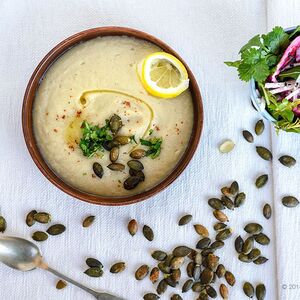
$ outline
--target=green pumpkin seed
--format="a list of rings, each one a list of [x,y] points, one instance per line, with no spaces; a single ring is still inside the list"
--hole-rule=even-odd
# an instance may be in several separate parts
[[[262,233],[260,232],[264,229],[263,228],[260,224],[256,223],[250,223],[246,225],[244,229],[247,233],[252,234],[257,234]]]
[[[214,216],[218,221],[223,222],[227,222],[228,220],[228,218],[226,214],[219,210],[214,210],[213,213]]]
[[[225,206],[227,208],[231,210],[234,210],[235,205],[234,204],[232,200],[228,197],[226,196],[222,196],[221,200],[222,202]]]
[[[258,300],[263,300],[265,299],[266,291],[265,285],[261,283],[262,284],[258,284],[256,287],[256,296]]]
[[[188,291],[192,288],[193,284],[193,280],[192,279],[188,279],[184,284],[182,288],[182,293],[184,293]]]
[[[122,121],[120,117],[117,115],[115,114],[110,118],[109,123],[110,130],[111,130],[113,134],[115,134],[119,131],[122,126],[123,126]]]
[[[35,210],[33,210],[29,212],[26,217],[26,224],[30,227],[36,222],[34,218],[34,215],[38,212]]]
[[[85,228],[90,227],[93,223],[95,219],[95,216],[91,215],[87,217],[83,220],[82,226]]]
[[[220,199],[216,198],[212,198],[208,200],[208,202],[209,206],[210,206],[214,209],[218,210],[222,210],[226,208],[225,207]]]
[[[243,130],[242,135],[243,133],[243,136],[247,142],[252,143],[253,143],[254,139],[252,134],[248,131],[247,130]]]
[[[250,237],[246,239],[243,245],[242,252],[244,254],[249,254],[252,249],[253,249],[254,243],[254,238],[252,237]]]
[[[153,241],[154,237],[154,235],[153,231],[148,225],[144,225],[143,228],[143,234],[145,238],[149,241]]]
[[[159,277],[159,268],[157,267],[155,267],[151,270],[150,275],[150,279],[153,284],[157,282]]]
[[[174,269],[174,271],[173,269],[170,277],[171,278],[173,282],[178,283],[181,277],[181,270],[179,269]]]
[[[218,240],[214,242],[210,245],[211,250],[212,249],[214,249],[214,250],[223,248],[225,244],[222,240]]]
[[[56,224],[51,226],[47,229],[47,233],[51,235],[58,235],[62,233],[66,230],[66,227],[62,224]]]
[[[211,243],[211,239],[207,237],[204,238],[198,241],[197,245],[196,243],[196,248],[199,249],[203,249],[207,248],[210,244]]]
[[[237,181],[233,181],[229,189],[230,194],[233,196],[237,195],[237,194],[239,191],[239,185]]]
[[[243,262],[248,263],[252,262],[252,259],[249,258],[248,255],[244,254],[245,253],[241,253],[238,255],[238,259]]]
[[[286,196],[282,198],[282,204],[287,207],[291,208],[295,207],[299,205],[299,203],[298,199],[292,196]]]
[[[131,235],[132,236],[133,236],[137,233],[138,229],[138,224],[136,220],[134,219],[132,219],[128,224],[128,230]]]
[[[144,167],[142,163],[140,161],[136,160],[131,160],[127,162],[127,164],[129,167],[130,168],[136,171],[140,171],[144,169]]]
[[[227,228],[219,232],[216,236],[216,240],[224,240],[229,238],[230,236],[231,238],[232,232],[233,232],[231,228]]]
[[[131,142],[131,140],[130,136],[117,136],[112,140],[120,144],[121,145],[125,145]]]
[[[153,293],[148,293],[144,295],[143,298],[145,300],[157,300],[161,298],[157,295]]]
[[[186,246],[179,246],[175,248],[174,247],[173,254],[175,256],[180,257],[184,257],[191,253],[192,249]]]
[[[58,280],[56,285],[56,289],[60,289],[58,290],[65,288],[67,286],[67,282],[63,280]]]
[[[219,264],[216,270],[216,272],[215,272],[219,279],[220,278],[221,278],[225,275],[226,271],[226,270],[223,264]]]
[[[181,267],[184,262],[185,258],[184,260],[184,257],[177,257],[175,256],[172,260],[170,266],[171,269],[177,269]]]
[[[123,185],[126,190],[131,190],[135,188],[140,182],[141,181],[141,177],[135,176],[131,176],[129,177],[124,181]]]
[[[171,271],[170,267],[165,264],[165,262],[160,262],[158,265],[159,270],[165,274],[170,274],[171,272]]]
[[[188,277],[192,278],[193,276],[193,272],[195,265],[195,263],[193,262],[189,262],[187,266],[186,270]]]
[[[234,286],[235,282],[236,282],[235,277],[230,271],[226,271],[225,276],[225,278],[227,282],[230,286]]]
[[[260,234],[255,234],[254,237],[255,241],[260,244],[263,245],[268,245],[270,242],[270,238],[266,235],[263,233],[258,233]]]
[[[126,168],[125,167],[123,164],[119,163],[112,163],[107,166],[110,170],[115,171],[122,171]]]
[[[123,262],[119,262],[114,264],[113,264],[110,269],[110,272],[116,274],[114,273],[119,273],[124,271],[126,267],[125,263]]]
[[[199,282],[195,282],[194,284],[193,282],[192,288],[193,292],[195,292],[199,293],[203,288],[202,284]]]
[[[214,230],[216,231],[220,231],[226,228],[227,226],[227,224],[223,223],[216,223],[214,226]]]
[[[103,268],[103,264],[98,260],[94,258],[87,258],[86,260],[86,264],[90,267],[94,267]]]
[[[243,286],[243,290],[246,296],[250,297],[248,298],[253,298],[254,296],[254,288],[251,283],[247,282],[245,282]]]
[[[195,281],[199,280],[201,275],[201,269],[200,265],[195,264],[193,270],[192,276]]]
[[[219,288],[219,290],[220,294],[223,299],[228,300],[229,296],[229,292],[227,286],[225,284],[221,284]]]
[[[243,249],[244,242],[241,236],[238,236],[235,240],[235,248],[238,253],[242,253],[242,249]]]
[[[271,161],[273,157],[271,151],[266,148],[261,146],[257,146],[256,149],[257,152],[260,157],[265,160],[270,161]]]
[[[296,164],[296,160],[293,157],[286,155],[282,156],[279,159],[280,163],[287,167],[291,167],[295,165]]]
[[[174,294],[171,296],[171,300],[183,300],[183,298],[178,294]]]
[[[135,159],[140,159],[146,155],[146,151],[143,149],[137,149],[133,150],[130,154],[130,158],[131,157]]]
[[[266,184],[268,180],[268,175],[266,174],[262,174],[264,175],[259,176],[256,180],[255,184],[257,188],[261,188]]]
[[[204,237],[208,237],[209,236],[209,232],[206,227],[200,224],[195,224],[194,227],[195,231],[200,235]]]
[[[157,287],[157,293],[160,295],[164,293],[167,289],[168,284],[167,283],[165,279],[164,279],[160,281]]]
[[[192,219],[192,215],[188,214],[189,215],[186,215],[180,218],[179,222],[178,223],[179,226],[182,226],[188,224]]]
[[[141,266],[136,270],[135,275],[136,280],[141,280],[143,279],[148,275],[149,271],[149,267],[147,265],[143,265]]]
[[[165,265],[169,267],[174,256],[173,254],[169,254],[164,262]]]
[[[110,152],[110,159],[112,163],[116,162],[118,160],[119,154],[119,147],[113,147]]]
[[[107,140],[102,143],[104,144],[102,144],[104,149],[108,151],[112,151],[110,150],[114,147],[116,147],[120,146],[120,143],[114,140]]]
[[[102,166],[98,162],[94,162],[93,165],[93,170],[96,176],[99,176],[97,177],[102,178],[104,173]]]
[[[48,213],[44,212],[41,212],[34,214],[34,220],[40,223],[45,224],[50,222],[51,220],[51,215]]]
[[[217,293],[215,289],[210,285],[209,285],[204,288],[206,288],[206,292],[209,297],[211,298],[215,298],[217,297]]]
[[[265,126],[263,121],[262,119],[258,121],[257,122],[255,126],[255,131],[256,135],[261,135],[263,133]]]
[[[6,219],[2,216],[0,216],[0,231],[1,233],[5,232],[6,228],[7,228],[7,224]]]
[[[91,268],[87,269],[84,273],[90,277],[101,277],[103,274],[103,270],[99,267],[89,267]]]
[[[48,237],[47,233],[41,231],[38,231],[34,232],[32,236],[33,240],[38,241],[44,241],[48,239]]]
[[[154,251],[151,255],[154,259],[159,261],[163,261],[167,258],[167,254],[165,252],[158,250],[156,251]]]
[[[200,277],[201,283],[205,285],[211,283],[212,279],[213,279],[214,275],[213,271],[209,270],[211,269],[205,268],[201,273]]]
[[[253,249],[252,249],[248,255],[249,259],[254,260],[255,260],[261,255],[261,251],[259,249],[255,248]]]
[[[253,261],[253,263],[257,264],[255,265],[260,265],[266,263],[268,260],[266,257],[260,256],[258,258]]]
[[[235,198],[234,201],[234,203],[235,207],[239,207],[244,204],[246,198],[246,194],[242,192],[240,193],[238,193]]]
[[[264,205],[263,210],[263,214],[266,219],[270,219],[272,214],[272,210],[271,207],[268,203]]]

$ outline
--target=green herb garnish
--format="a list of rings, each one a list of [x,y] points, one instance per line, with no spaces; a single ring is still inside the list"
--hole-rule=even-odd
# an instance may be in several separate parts
[[[161,149],[162,139],[160,138],[152,138],[148,140],[142,139],[140,139],[141,146],[142,145],[149,147],[149,148],[146,152],[146,156],[148,156],[154,159],[160,155]]]
[[[103,145],[102,147],[104,141],[112,140],[112,136],[111,136],[109,127],[108,120],[106,120],[106,125],[102,127],[100,127],[97,125],[92,125],[87,122],[88,121],[83,121],[83,122],[81,126],[83,136],[82,137],[79,144],[84,156],[91,157],[98,151],[102,151],[104,150]]]

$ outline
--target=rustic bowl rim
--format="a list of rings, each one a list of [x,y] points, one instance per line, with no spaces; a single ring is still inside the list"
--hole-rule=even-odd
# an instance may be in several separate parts
[[[110,26],[106,27],[98,27],[85,30],[77,33],[65,39],[48,52],[35,69],[29,81],[23,98],[22,117],[22,126],[25,143],[33,161],[44,176],[53,184],[61,190],[71,196],[83,201],[94,204],[112,206],[133,204],[144,200],[157,194],[168,186],[180,175],[190,162],[198,146],[203,126],[203,108],[202,99],[198,85],[194,76],[189,67],[175,51],[161,40],[149,34],[135,29],[115,26]],[[54,61],[70,48],[81,42],[89,40],[101,36],[126,36],[133,37],[151,42],[157,45],[165,51],[174,55],[183,62],[188,72],[190,80],[190,88],[193,100],[194,118],[192,133],[187,147],[179,162],[170,174],[155,186],[138,194],[126,196],[113,196],[109,197],[86,193],[77,189],[63,181],[48,165],[41,154],[36,143],[33,131],[32,110],[36,91],[43,76]]]

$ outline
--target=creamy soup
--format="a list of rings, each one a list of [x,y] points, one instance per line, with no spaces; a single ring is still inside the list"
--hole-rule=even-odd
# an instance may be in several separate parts
[[[107,196],[122,196],[139,193],[154,186],[164,179],[174,168],[182,156],[190,139],[193,123],[193,106],[191,94],[189,89],[174,99],[163,99],[152,96],[145,90],[139,78],[138,71],[139,64],[147,55],[162,50],[153,44],[133,37],[101,37],[76,45],[60,57],[49,69],[41,82],[36,95],[33,112],[33,118],[34,130],[38,146],[44,158],[57,175],[69,184],[78,189],[89,193]],[[84,120],[92,125],[104,126],[115,113],[120,117],[123,125],[115,136],[131,136],[131,142],[119,147],[119,156],[116,162],[125,166],[124,170],[119,171],[111,170],[107,166],[111,164],[109,150],[98,151],[90,157],[85,156],[79,144],[83,136],[82,124]],[[160,155],[153,159],[149,156],[144,157],[139,160],[144,166],[143,172],[146,178],[133,189],[127,191],[124,187],[124,182],[129,176],[129,168],[126,163],[132,159],[129,155],[133,149],[143,149],[147,151],[149,147],[140,145],[140,139],[148,140],[152,138],[158,138],[162,139]],[[96,161],[103,167],[103,174],[101,178],[95,175],[92,167]]]

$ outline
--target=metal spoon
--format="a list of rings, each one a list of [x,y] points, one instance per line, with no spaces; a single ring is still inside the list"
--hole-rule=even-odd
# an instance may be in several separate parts
[[[33,243],[25,239],[14,237],[2,236],[0,239],[0,261],[8,266],[18,270],[25,271],[33,270],[37,267],[48,271],[61,278],[73,284],[91,294],[98,300],[125,300],[122,298],[118,297],[105,293],[100,293],[87,287],[72,279],[51,268],[44,262],[40,251],[38,247]]]

